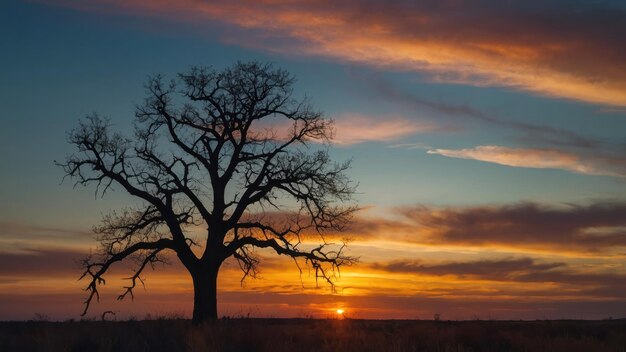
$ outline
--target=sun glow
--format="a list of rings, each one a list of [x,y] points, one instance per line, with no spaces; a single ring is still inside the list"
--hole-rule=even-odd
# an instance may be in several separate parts
[[[344,309],[337,309],[336,312],[338,315],[343,315],[344,313]]]

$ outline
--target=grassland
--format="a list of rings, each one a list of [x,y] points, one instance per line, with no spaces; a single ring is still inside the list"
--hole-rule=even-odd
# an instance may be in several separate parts
[[[626,320],[584,321],[416,321],[281,319],[226,319],[194,328],[188,320],[178,319],[161,319],[140,321],[22,322],[0,322],[0,351],[232,351],[447,351],[568,351],[626,351]]]

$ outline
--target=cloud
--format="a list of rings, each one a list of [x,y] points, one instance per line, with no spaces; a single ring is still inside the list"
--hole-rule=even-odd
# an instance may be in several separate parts
[[[464,122],[469,118],[489,125],[507,128],[523,134],[517,138],[525,142],[531,142],[557,146],[562,146],[586,149],[597,149],[602,143],[598,141],[568,130],[553,127],[503,119],[494,115],[467,105],[462,105],[446,102],[432,101],[410,93],[395,86],[385,79],[374,76],[363,77],[355,74],[355,77],[371,88],[376,97],[401,105],[420,112],[426,109],[443,114],[447,118],[455,119],[459,122]]]
[[[443,1],[421,1],[372,2],[363,0],[331,1],[240,1],[158,0],[154,1],[136,0],[37,0],[41,2],[92,11],[171,18],[185,22],[223,24],[222,39],[241,45],[282,53],[319,56],[380,67],[423,72],[434,80],[482,86],[501,86],[531,91],[539,94],[613,106],[626,106],[626,72],[622,69],[626,56],[621,34],[626,32],[626,9],[611,2],[558,1],[548,2],[538,0],[515,3],[490,0],[475,2]]]
[[[23,278],[29,276],[42,275],[46,276],[63,275],[72,275],[78,277],[81,272],[79,260],[86,257],[87,252],[82,252],[69,249],[32,249],[28,251],[20,253],[2,253],[0,256],[0,277],[5,276]]]
[[[497,280],[509,279],[521,274],[525,275],[529,273],[541,273],[556,268],[565,266],[565,263],[551,263],[539,264],[530,258],[520,258],[516,259],[510,258],[509,259],[493,260],[483,260],[471,262],[453,262],[440,264],[428,265],[415,260],[397,260],[386,263],[373,263],[372,268],[392,272],[423,274],[432,275],[453,275],[461,277],[479,277],[484,279]]]
[[[464,288],[457,285],[470,285],[476,280],[493,281],[482,285],[491,288],[488,295],[497,296],[537,296],[549,297],[562,296],[610,299],[623,298],[626,287],[626,275],[622,272],[608,272],[588,263],[580,268],[576,268],[565,263],[559,262],[538,263],[534,258],[506,258],[491,260],[487,259],[463,262],[426,263],[410,259],[403,259],[380,263],[372,263],[370,268],[394,274],[416,275],[418,281],[425,276],[439,276],[458,286],[450,291],[451,295],[465,295]],[[479,291],[471,295],[480,295]]]
[[[545,252],[570,255],[597,256],[622,256],[626,254],[626,203],[605,201],[586,204],[573,204],[551,205],[529,202],[495,205],[462,206],[452,207],[431,206],[419,204],[394,208],[392,217],[368,216],[360,215],[355,217],[346,232],[340,235],[366,245],[369,241],[374,246],[379,246],[379,241],[384,241],[390,245],[397,242],[400,247],[409,245],[426,246],[433,250],[456,251],[455,247],[475,247],[471,250],[496,248],[510,253]]]
[[[370,115],[354,113],[341,113],[329,116],[333,120],[331,142],[340,146],[347,146],[370,142],[389,142],[398,140],[409,136],[443,130],[444,126],[439,126],[435,122],[406,117],[402,115],[390,115],[386,114],[376,115]],[[287,140],[293,136],[293,123],[286,123],[274,120],[268,121],[257,121],[251,128],[252,133],[269,138],[274,138],[280,140]],[[319,140],[313,140],[321,143],[325,141]]]
[[[45,248],[52,248],[56,246],[60,243],[69,244],[75,249],[84,248],[88,247],[93,241],[94,233],[85,229],[51,227],[12,222],[0,222],[0,255],[7,253],[21,253],[32,254],[32,247]]]
[[[388,148],[394,148],[392,149],[401,148],[409,150],[426,150],[433,149],[433,147],[424,143],[417,142],[415,143],[404,143],[389,145]]]
[[[475,160],[509,166],[516,167],[547,169],[560,169],[570,171],[575,173],[591,175],[601,175],[619,177],[626,177],[626,159],[601,157],[586,157],[569,152],[553,149],[515,148],[502,146],[488,145],[486,146],[478,146],[473,148],[457,149],[432,149],[427,151],[427,153],[440,155],[453,158]]]
[[[525,203],[494,206],[488,206],[436,208],[424,206],[407,207],[400,210],[403,216],[413,222],[415,236],[415,241],[423,243],[469,245],[494,245],[513,246],[521,248],[544,248],[559,251],[577,250],[585,252],[609,251],[626,245],[626,203],[616,203],[606,202],[587,205],[569,205],[561,207],[554,207],[533,203]]]
[[[460,280],[486,280],[498,282],[536,283],[544,284],[557,283],[563,291],[573,287],[577,288],[574,293],[581,295],[613,297],[622,297],[626,286],[626,274],[594,270],[581,271],[565,263],[560,262],[538,263],[534,258],[510,258],[490,260],[486,259],[474,261],[460,262],[428,263],[410,259],[403,259],[380,263],[371,263],[371,268],[391,273],[399,273],[419,275],[444,276],[453,276]],[[549,296],[549,291],[543,294]],[[558,291],[553,294],[560,294]]]
[[[431,132],[439,128],[433,123],[411,119],[401,116],[371,116],[355,114],[342,114],[335,118],[335,135],[334,142],[340,145],[349,145],[372,141],[381,142],[387,142],[396,140],[416,134]]]
[[[37,239],[74,239],[89,238],[93,237],[93,232],[87,230],[68,228],[64,228],[40,226],[28,224],[11,222],[0,222],[0,233],[2,234],[2,238],[14,238],[16,239],[26,237]]]

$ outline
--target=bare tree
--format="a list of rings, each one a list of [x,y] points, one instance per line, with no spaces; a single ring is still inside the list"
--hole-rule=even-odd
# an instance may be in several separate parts
[[[105,283],[104,276],[113,264],[126,259],[134,259],[137,267],[119,299],[132,294],[145,268],[169,258],[165,252],[172,252],[190,273],[194,287],[193,323],[217,318],[217,278],[220,267],[227,258],[234,257],[243,272],[243,278],[254,277],[259,259],[254,248],[265,248],[304,262],[313,268],[316,276],[330,283],[341,266],[353,263],[355,258],[345,255],[345,243],[334,244],[324,240],[324,231],[341,231],[356,209],[352,202],[354,187],[345,173],[350,163],[333,163],[328,153],[333,123],[311,107],[306,98],[299,101],[293,97],[292,87],[294,79],[289,73],[266,64],[253,62],[236,64],[222,71],[202,67],[193,69],[168,82],[160,74],[149,79],[146,85],[147,95],[145,102],[136,108],[134,139],[111,131],[109,120],[90,115],[68,134],[68,141],[79,150],[59,164],[78,186],[96,184],[96,195],[103,195],[115,185],[141,201],[139,207],[122,209],[105,217],[101,225],[95,228],[102,249],[83,261],[88,294],[83,316],[94,298],[99,299],[98,286]],[[318,236],[314,246],[302,239],[305,234]],[[190,234],[199,229],[203,232],[200,239]]]

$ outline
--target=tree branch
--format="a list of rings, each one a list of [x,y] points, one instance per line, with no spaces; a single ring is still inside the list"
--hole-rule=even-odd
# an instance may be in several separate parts
[[[113,264],[124,259],[138,251],[143,250],[158,250],[157,252],[164,249],[174,249],[174,242],[169,239],[161,239],[155,242],[142,242],[136,243],[125,249],[117,253],[109,254],[107,258],[100,262],[92,262],[90,257],[86,258],[83,262],[85,270],[79,279],[80,280],[86,277],[90,277],[90,282],[84,290],[89,292],[88,298],[84,301],[85,307],[81,315],[84,316],[87,312],[94,295],[98,301],[99,299],[99,294],[97,286],[106,282],[103,276],[111,266]],[[139,270],[140,273],[145,265],[142,265]]]

